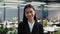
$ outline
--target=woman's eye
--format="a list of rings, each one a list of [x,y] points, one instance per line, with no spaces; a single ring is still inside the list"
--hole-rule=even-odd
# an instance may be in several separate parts
[[[25,13],[28,14],[28,12]]]
[[[32,11],[29,12],[32,13]]]

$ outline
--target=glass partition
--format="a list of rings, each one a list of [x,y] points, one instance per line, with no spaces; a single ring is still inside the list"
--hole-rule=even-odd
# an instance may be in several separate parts
[[[10,21],[8,20],[12,21],[13,18],[16,18],[17,20],[18,16],[18,10],[16,9],[19,9],[15,6],[10,6],[5,8],[6,18],[6,22],[7,20]]]
[[[4,6],[0,6],[0,21],[3,22],[4,20]]]

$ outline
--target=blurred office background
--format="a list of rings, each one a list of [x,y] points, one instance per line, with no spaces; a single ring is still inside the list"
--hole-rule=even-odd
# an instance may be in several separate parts
[[[36,10],[36,15],[38,23],[39,22],[43,25],[44,33],[45,34],[60,34],[60,2],[57,1],[60,1],[60,0],[0,0],[0,27],[1,25],[0,30],[0,34],[17,34],[18,32],[18,24],[22,21],[23,17],[23,10],[25,5],[28,4],[32,4]]]

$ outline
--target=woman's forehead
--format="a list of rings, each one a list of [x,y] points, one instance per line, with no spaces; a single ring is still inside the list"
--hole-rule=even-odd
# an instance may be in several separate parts
[[[34,11],[33,8],[26,8],[25,11]]]

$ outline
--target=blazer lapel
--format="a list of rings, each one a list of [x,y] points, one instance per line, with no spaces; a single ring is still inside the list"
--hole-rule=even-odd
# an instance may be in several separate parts
[[[33,27],[32,32],[33,33],[37,27],[37,22],[35,22]]]
[[[27,34],[31,33],[30,32],[29,26],[28,23],[25,23],[26,26],[25,27]]]

